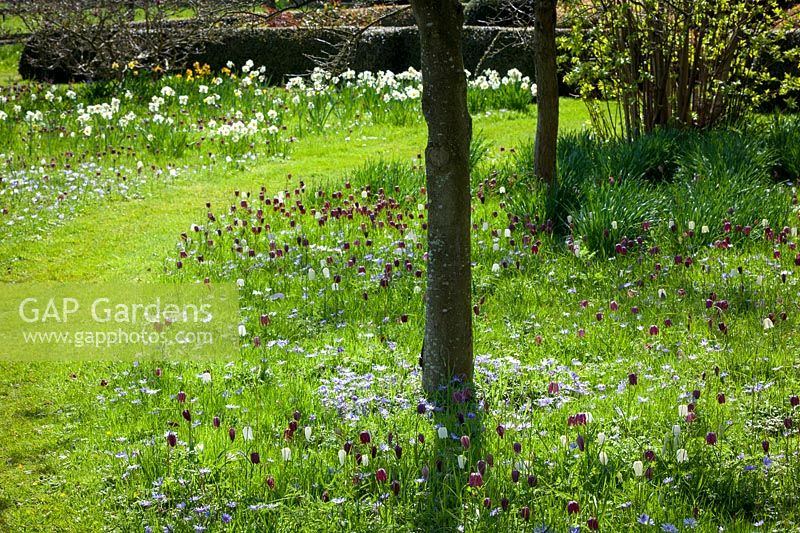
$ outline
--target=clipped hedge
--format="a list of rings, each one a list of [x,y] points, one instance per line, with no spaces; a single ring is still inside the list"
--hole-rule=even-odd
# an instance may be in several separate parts
[[[196,61],[209,64],[215,70],[221,69],[229,60],[240,66],[251,58],[257,66],[265,65],[267,78],[274,84],[281,84],[289,77],[307,73],[320,64],[316,59],[327,57],[336,52],[338,46],[343,44],[355,29],[341,29],[260,28],[256,29],[232,29],[224,31],[217,39],[198,48],[202,51],[190,55],[187,66]],[[464,31],[464,54],[465,68],[472,72],[489,68],[505,73],[512,68],[519,69],[523,74],[535,79],[533,53],[520,44],[519,31],[527,34],[526,41],[530,42],[530,30],[493,27],[466,27]],[[362,34],[347,65],[356,71],[371,70],[390,70],[398,73],[410,67],[420,69],[420,45],[416,27],[372,27]],[[54,68],[43,68],[39,65],[48,63],[47,59],[34,57],[35,47],[29,43],[22,54],[19,70],[23,79],[65,82],[75,78],[63,64]],[[567,95],[568,88],[564,85],[562,92]]]
[[[220,69],[229,60],[240,65],[250,58],[258,65],[262,63],[267,67],[267,75],[277,82],[291,75],[305,74],[319,64],[314,59],[332,55],[346,39],[346,32],[330,30],[305,30],[276,28],[272,29],[238,30],[230,32],[218,42],[209,44],[193,60],[207,63],[214,69]],[[404,27],[373,28],[364,33],[355,47],[348,66],[356,71],[369,70],[391,70],[397,73],[410,67],[420,68],[420,48],[417,28]],[[534,67],[532,53],[520,49],[514,30],[500,28],[466,27],[464,38],[464,54],[465,68],[473,72],[477,69],[491,68],[504,73],[511,68],[516,68],[534,78]],[[498,53],[485,54],[490,48]]]

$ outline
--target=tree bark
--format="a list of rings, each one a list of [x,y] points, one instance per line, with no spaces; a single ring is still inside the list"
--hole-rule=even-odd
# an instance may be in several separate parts
[[[537,126],[534,152],[534,172],[537,178],[551,186],[556,184],[556,154],[559,112],[556,39],[556,8],[557,0],[534,0],[535,5],[534,38],[535,49],[534,58],[538,96],[537,97]]]
[[[426,149],[426,177],[428,196],[428,247],[426,320],[422,354],[423,386],[428,394],[434,396],[455,378],[471,381],[473,372],[470,241],[471,220],[469,151],[471,138],[471,120],[467,107],[467,86],[463,63],[462,44],[463,9],[458,0],[412,0],[412,6],[419,30],[423,84],[422,108],[428,127],[428,141]]]

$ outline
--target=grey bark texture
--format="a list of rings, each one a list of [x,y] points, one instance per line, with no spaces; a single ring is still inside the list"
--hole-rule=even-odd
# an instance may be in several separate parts
[[[458,0],[412,0],[412,6],[419,30],[423,84],[423,112],[428,128],[428,141],[426,149],[426,176],[428,200],[428,253],[426,318],[422,357],[424,390],[430,395],[435,395],[455,378],[471,381],[473,373],[470,242],[471,217],[469,152],[471,137],[471,120],[467,107],[467,89],[462,50],[463,7]]]
[[[535,17],[534,26],[536,80],[538,90],[537,105],[537,127],[534,152],[534,172],[537,177],[549,185],[556,185],[556,154],[559,113],[556,35],[556,8],[557,0],[534,0]]]

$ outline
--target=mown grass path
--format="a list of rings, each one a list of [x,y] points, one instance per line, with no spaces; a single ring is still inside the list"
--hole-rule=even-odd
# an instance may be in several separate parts
[[[415,144],[393,138],[398,132],[385,132],[384,138],[348,141],[337,139],[313,138],[301,140],[290,159],[261,161],[244,170],[215,168],[198,170],[162,186],[155,185],[144,199],[114,202],[88,208],[74,220],[54,229],[50,236],[39,241],[15,242],[0,245],[1,280],[6,281],[101,281],[107,280],[152,281],[159,278],[164,257],[172,248],[180,232],[186,230],[191,223],[202,220],[206,201],[215,204],[229,201],[235,189],[252,190],[264,186],[271,190],[286,185],[289,173],[293,182],[333,179],[343,171],[371,157],[411,155]],[[399,135],[406,139],[415,134],[412,129]]]

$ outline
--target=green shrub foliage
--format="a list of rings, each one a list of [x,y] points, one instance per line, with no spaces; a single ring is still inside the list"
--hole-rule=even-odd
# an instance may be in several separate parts
[[[781,51],[780,42],[783,36],[776,28],[783,14],[776,0],[677,0],[670,2],[655,0],[591,0],[575,7],[571,17],[573,29],[569,42],[573,66],[569,79],[578,86],[589,107],[595,128],[603,136],[623,135],[630,139],[665,125],[674,125],[707,128],[736,118],[748,109],[758,106],[780,94],[793,80],[784,72],[791,61],[787,54],[796,57],[797,49],[789,47]],[[606,105],[611,100],[617,105]]]

